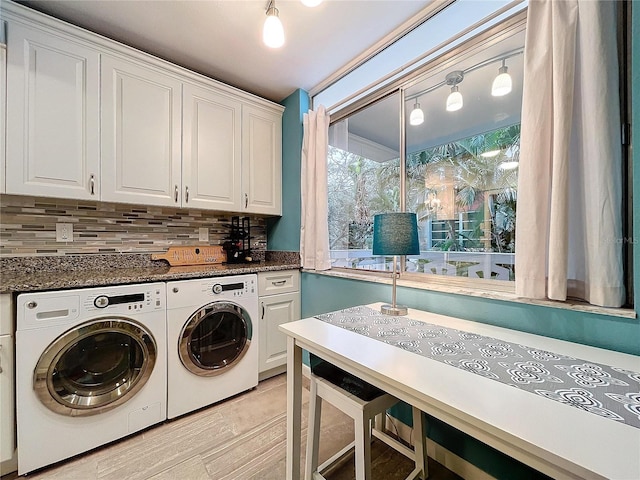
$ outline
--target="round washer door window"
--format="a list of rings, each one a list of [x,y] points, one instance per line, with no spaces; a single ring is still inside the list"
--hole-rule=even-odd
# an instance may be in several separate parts
[[[157,346],[152,334],[141,325],[125,318],[111,317],[93,320],[73,328],[56,339],[41,356],[35,369],[33,385],[37,396],[45,406],[54,412],[71,416],[94,415],[114,408],[130,399],[147,381],[154,367],[157,356]]]
[[[238,305],[228,302],[214,302],[201,308],[192,315],[183,327],[179,341],[179,356],[184,366],[191,372],[200,376],[214,376],[223,373],[241,360],[249,348],[252,336],[252,326],[250,317],[247,311]]]

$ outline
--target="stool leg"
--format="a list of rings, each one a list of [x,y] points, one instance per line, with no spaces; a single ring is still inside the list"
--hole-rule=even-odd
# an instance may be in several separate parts
[[[421,469],[422,473],[420,478],[424,480],[428,479],[428,460],[426,442],[426,424],[424,415],[422,411],[415,407],[412,407],[413,424],[414,434],[414,446],[415,462],[416,468]]]
[[[385,430],[385,417],[383,413],[380,413],[375,416],[374,420],[374,424],[373,428],[381,432]]]
[[[363,415],[355,419],[355,456],[356,480],[371,480],[371,430],[370,419]]]
[[[309,413],[309,419],[307,435],[307,443],[305,467],[305,480],[313,480],[313,474],[318,470],[318,453],[319,447],[320,427],[322,404],[322,398],[317,395],[317,382],[312,378],[310,382]]]

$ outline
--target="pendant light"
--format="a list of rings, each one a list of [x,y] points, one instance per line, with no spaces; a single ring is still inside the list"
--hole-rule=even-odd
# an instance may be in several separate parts
[[[416,101],[410,115],[409,121],[410,125],[414,126],[418,126],[424,122],[424,114],[420,107],[420,105],[417,101],[417,98]]]
[[[511,92],[512,88],[512,80],[507,68],[505,58],[502,61],[502,67],[499,68],[499,73],[494,80],[492,84],[492,88],[491,92],[492,96],[503,96]]]
[[[451,112],[456,111],[462,108],[463,104],[463,99],[462,95],[459,91],[458,84],[463,81],[464,77],[464,71],[454,71],[447,74],[446,79],[446,84],[452,86],[451,91],[447,99],[446,104],[446,110]]]
[[[486,158],[491,158],[497,156],[502,151],[499,149],[495,149],[493,150],[487,150],[480,154],[481,157]]]
[[[279,14],[278,10],[275,6],[275,0],[270,0],[266,12],[267,18],[265,21],[263,29],[263,41],[269,48],[280,48],[284,43],[285,39],[283,26],[278,15]]]

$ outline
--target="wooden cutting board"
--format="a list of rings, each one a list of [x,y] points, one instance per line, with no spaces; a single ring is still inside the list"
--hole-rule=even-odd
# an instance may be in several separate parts
[[[221,246],[194,246],[190,247],[170,247],[166,253],[162,254],[151,254],[151,260],[167,260],[171,266],[198,265],[215,264],[223,263],[226,259],[226,254]]]

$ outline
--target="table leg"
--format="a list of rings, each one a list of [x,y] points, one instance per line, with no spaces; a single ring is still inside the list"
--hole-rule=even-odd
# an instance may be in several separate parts
[[[286,480],[300,480],[301,429],[302,385],[302,349],[295,342],[295,338],[287,337],[287,412],[286,463]]]

